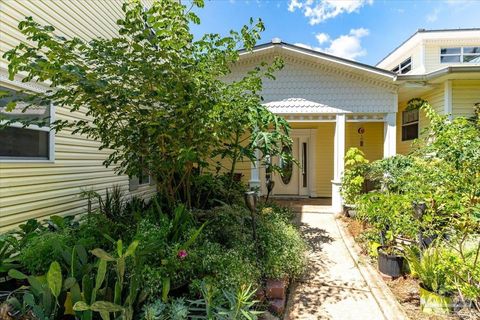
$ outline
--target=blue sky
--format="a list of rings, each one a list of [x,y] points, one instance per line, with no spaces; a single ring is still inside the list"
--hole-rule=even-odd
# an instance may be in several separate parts
[[[289,43],[302,45],[307,47],[374,65],[419,28],[432,29],[480,27],[480,0],[425,0],[421,1],[361,0],[212,0],[206,0],[204,9],[195,10],[202,20],[202,25],[191,28],[195,35],[199,36],[205,33],[219,33],[226,36],[231,29],[238,30],[252,18],[260,18],[265,22],[266,30],[262,36],[261,43],[267,42],[276,36]]]

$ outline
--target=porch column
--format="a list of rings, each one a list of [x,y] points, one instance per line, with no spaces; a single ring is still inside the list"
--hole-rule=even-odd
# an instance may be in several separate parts
[[[260,152],[261,151],[257,150],[255,152],[255,156],[256,160],[251,164],[251,174],[249,182],[249,185],[251,189],[258,189],[259,193],[260,191],[260,162],[259,160],[260,156]]]
[[[396,124],[396,112],[392,112],[387,114],[385,118],[384,127],[384,158],[392,157],[392,156],[396,155],[396,135],[397,131]]]
[[[344,168],[345,142],[345,128],[346,118],[345,114],[336,114],[336,123],[334,139],[334,178],[332,181],[332,207],[335,212],[342,212],[342,200],[340,192],[341,184],[341,179],[343,174]]]

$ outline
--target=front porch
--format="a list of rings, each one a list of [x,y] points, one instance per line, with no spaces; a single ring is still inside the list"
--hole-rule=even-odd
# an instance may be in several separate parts
[[[358,148],[364,152],[367,159],[371,161],[395,155],[396,145],[396,113],[347,114],[343,113],[316,115],[306,114],[284,115],[291,124],[292,130],[291,135],[294,145],[292,151],[299,165],[293,167],[291,177],[286,178],[274,173],[275,186],[272,192],[272,197],[285,198],[292,198],[307,197],[321,200],[322,205],[331,205],[334,212],[340,212],[342,208],[342,200],[340,195],[341,179],[344,168],[344,157],[346,150],[352,147]],[[265,179],[265,168],[258,163],[251,166],[250,183],[251,187],[259,187],[262,194],[267,194]]]

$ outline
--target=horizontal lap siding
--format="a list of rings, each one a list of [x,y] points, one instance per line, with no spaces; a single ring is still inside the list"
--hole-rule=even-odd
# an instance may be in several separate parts
[[[457,117],[457,116],[470,117],[474,115],[474,106],[476,103],[480,103],[480,80],[454,80],[452,86],[452,95],[453,115]]]
[[[464,64],[460,63],[440,63],[440,52],[441,48],[461,47],[476,46],[480,46],[480,40],[476,39],[465,39],[463,40],[456,40],[453,45],[452,42],[447,40],[443,43],[434,43],[436,44],[428,43],[425,47],[425,73],[428,73],[451,66],[462,66],[466,65],[473,66],[479,66],[480,63],[473,64],[473,63]]]
[[[410,153],[412,149],[412,145],[413,141],[402,141],[402,112],[406,109],[407,105],[407,101],[399,103],[397,117],[397,153],[402,154],[406,154]],[[424,95],[418,97],[427,101],[437,113],[444,114],[444,89],[443,83],[436,88]],[[419,116],[419,133],[422,134],[426,129],[429,125],[429,121],[426,116],[425,112],[420,111]]]
[[[79,197],[82,190],[94,190],[104,195],[106,189],[118,184],[127,196],[134,195],[149,197],[155,193],[155,186],[141,186],[133,192],[128,192],[129,180],[127,176],[115,174],[113,168],[105,168],[102,163],[109,154],[109,150],[98,150],[100,143],[79,135],[71,136],[71,130],[65,130],[55,135],[55,161],[51,163],[0,163],[0,232],[32,218],[45,218],[55,214],[72,214],[85,213],[87,202]],[[26,16],[32,16],[41,23],[56,26],[57,33],[70,37],[75,36],[85,39],[96,37],[114,37],[117,29],[115,21],[122,16],[121,7],[122,1],[111,0],[101,1],[88,0],[78,1],[53,1],[49,0],[39,1],[7,0],[0,3],[0,55],[25,39],[17,29],[18,23]],[[86,110],[71,112],[63,108],[57,108],[56,119],[71,120],[88,119],[85,115]],[[14,84],[0,81],[0,85],[15,88]],[[1,65],[6,66],[6,61],[0,60]]]

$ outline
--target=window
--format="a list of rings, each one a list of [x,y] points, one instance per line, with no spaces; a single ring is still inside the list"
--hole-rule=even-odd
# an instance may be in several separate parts
[[[402,141],[406,141],[411,140],[418,138],[419,128],[419,112],[418,108],[413,110],[405,111],[402,114]]]
[[[440,59],[441,63],[480,63],[480,47],[455,47],[453,48],[441,48],[440,53]]]
[[[152,184],[152,181],[147,169],[142,169],[140,176],[136,176],[130,177],[129,182],[129,190],[132,191],[137,190],[139,187]]]
[[[54,134],[48,126],[42,127],[35,125],[31,125],[24,128],[20,122],[10,123],[6,128],[0,129],[0,161],[24,161],[53,160],[54,156]],[[27,104],[18,102],[13,111],[6,112],[7,104],[14,99],[12,96],[0,98],[0,121],[23,120],[43,120],[51,118],[51,106],[33,106],[24,112],[21,111]],[[0,86],[0,91],[14,93],[14,91]]]
[[[139,185],[143,185],[150,184],[150,175],[149,175],[147,170],[143,168],[142,173],[138,179],[139,179]]]
[[[398,74],[405,74],[411,71],[412,65],[411,57],[409,57],[409,58],[400,63],[400,64],[390,71],[397,73]]]

